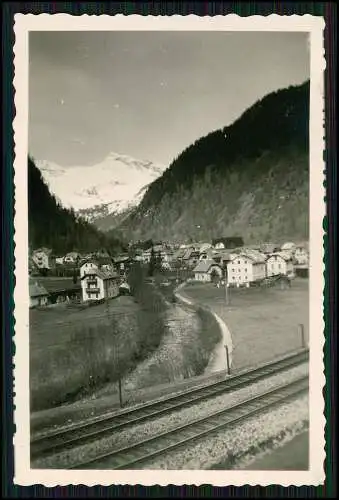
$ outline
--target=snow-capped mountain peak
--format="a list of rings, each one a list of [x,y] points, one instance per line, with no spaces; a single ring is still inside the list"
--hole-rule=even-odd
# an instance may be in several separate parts
[[[62,205],[68,208],[72,207],[75,211],[87,216],[89,220],[94,220],[98,217],[112,213],[120,213],[138,204],[141,200],[149,184],[162,174],[166,167],[147,160],[140,160],[124,155],[112,152],[100,163],[90,166],[74,166],[64,167],[51,162],[37,160],[36,163],[49,187],[50,191],[61,201]]]

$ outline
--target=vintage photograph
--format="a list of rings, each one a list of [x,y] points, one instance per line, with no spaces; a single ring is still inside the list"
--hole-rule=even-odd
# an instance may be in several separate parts
[[[276,28],[256,29],[208,29],[132,28],[100,29],[97,18],[90,27],[69,28],[55,19],[57,29],[33,16],[37,25],[17,41],[16,65],[20,49],[25,60],[17,75],[26,103],[26,135],[16,159],[16,183],[25,182],[15,203],[23,203],[22,259],[22,272],[17,269],[17,283],[23,283],[22,316],[27,332],[16,330],[16,347],[25,338],[24,368],[27,435],[26,465],[33,474],[44,473],[91,471],[153,471],[155,485],[160,471],[232,472],[281,471],[284,475],[323,470],[314,457],[324,458],[322,432],[311,439],[310,422],[323,425],[323,400],[317,407],[309,401],[311,392],[322,399],[322,369],[322,216],[322,175],[322,51],[314,63],[315,40],[322,40],[322,25],[317,22],[313,43],[311,29]],[[17,416],[18,435],[24,436]]]

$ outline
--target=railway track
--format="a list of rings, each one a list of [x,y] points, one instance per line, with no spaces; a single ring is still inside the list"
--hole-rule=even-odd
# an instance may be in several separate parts
[[[304,376],[293,382],[279,387],[261,394],[208,416],[194,421],[171,430],[143,440],[133,445],[100,455],[88,461],[73,465],[70,469],[107,469],[111,470],[122,469],[131,469],[142,464],[153,458],[163,455],[174,449],[188,444],[198,439],[235,425],[249,418],[271,409],[280,404],[294,398],[308,389],[308,376]]]
[[[153,401],[140,407],[132,408],[120,413],[104,415],[94,420],[73,425],[68,428],[49,432],[31,439],[31,459],[41,458],[71,449],[78,445],[83,445],[104,437],[127,426],[138,423],[193,404],[220,394],[238,389],[259,380],[296,366],[308,360],[309,354],[308,349],[304,349],[274,361],[227,378],[222,381],[211,383],[198,388],[194,388],[176,395],[160,400]]]

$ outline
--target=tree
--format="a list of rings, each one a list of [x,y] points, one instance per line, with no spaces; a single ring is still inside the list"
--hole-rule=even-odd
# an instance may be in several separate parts
[[[73,275],[73,284],[76,284],[77,282],[77,270],[78,269],[74,268]]]
[[[160,272],[162,268],[162,259],[160,251],[155,255],[155,270],[158,272]]]
[[[217,269],[213,269],[211,273],[211,280],[213,284],[217,284],[220,280],[220,277],[217,271],[215,270]]]
[[[152,246],[150,259],[148,271],[149,276],[153,276],[156,269],[156,253],[155,255],[154,247]]]

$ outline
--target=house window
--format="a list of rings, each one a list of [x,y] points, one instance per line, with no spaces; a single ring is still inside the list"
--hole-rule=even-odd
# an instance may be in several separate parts
[[[247,268],[245,268],[245,272],[247,272]],[[245,263],[246,263],[246,262],[245,261]]]
[[[278,268],[281,269],[281,264],[280,265],[279,263]]]
[[[240,260],[239,259],[237,263],[240,264]]]
[[[232,279],[235,280],[235,277],[233,275]]]
[[[98,298],[98,293],[95,294],[96,298]]]

